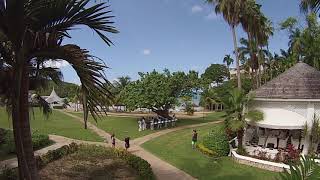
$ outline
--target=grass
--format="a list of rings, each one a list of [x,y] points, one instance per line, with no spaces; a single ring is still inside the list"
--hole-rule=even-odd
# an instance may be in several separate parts
[[[192,129],[186,129],[167,134],[154,139],[143,144],[142,147],[162,159],[182,170],[199,179],[204,180],[208,179],[215,180],[229,180],[231,179],[236,180],[240,179],[253,180],[259,179],[260,180],[269,180],[276,179],[278,173],[275,173],[244,165],[241,165],[235,162],[229,157],[224,157],[216,160],[207,156],[203,154],[198,151],[191,148],[191,139]],[[197,128],[199,135],[199,140],[213,128],[218,128],[219,125],[211,125],[208,126]]]
[[[97,123],[95,122],[91,116],[89,116],[89,121],[93,123],[98,127],[109,133],[115,133],[116,137],[122,140],[126,137],[130,137],[130,139],[134,139],[156,132],[156,130],[150,130],[150,129],[143,131],[139,132],[138,129],[138,122],[137,122],[139,117],[124,117],[108,116],[104,116],[100,119],[98,119]],[[224,114],[220,112],[216,113],[211,113],[206,116],[203,118],[181,119],[177,122],[177,126],[181,126],[195,124],[204,123],[214,121],[221,119]],[[72,114],[73,114],[79,117],[83,117],[82,113],[73,112]]]
[[[85,130],[82,124],[77,120],[62,113],[58,111],[54,110],[47,120],[46,118],[38,108],[34,108],[34,114],[30,111],[30,120],[32,131],[36,130],[40,133],[45,134],[51,134],[63,136],[70,138],[89,141],[95,141],[102,142],[104,138],[102,138],[93,132],[89,130]],[[0,108],[0,128],[12,128],[11,121],[8,117],[7,113],[4,108]]]

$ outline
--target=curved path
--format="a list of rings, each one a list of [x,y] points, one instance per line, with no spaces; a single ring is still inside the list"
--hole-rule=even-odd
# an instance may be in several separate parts
[[[188,125],[160,131],[135,139],[131,141],[131,146],[129,150],[132,153],[144,159],[149,162],[157,178],[157,179],[184,180],[194,180],[195,178],[183,171],[160,159],[144,149],[140,147],[140,145],[150,140],[168,133],[184,129],[197,127],[206,125],[213,124],[221,123],[223,121],[217,121],[213,122],[205,123],[190,125]],[[55,135],[49,135],[50,140],[57,142],[53,145],[42,149],[35,152],[35,155],[42,155],[46,153],[50,150],[57,149],[65,145],[67,145],[73,142],[79,144],[92,144],[105,146],[110,148],[111,144],[100,142],[93,142],[87,141],[77,140]],[[111,142],[110,134],[100,129],[93,124],[89,122],[87,124],[89,129],[96,133],[103,138],[106,139],[106,142]],[[6,160],[0,162],[0,170],[5,168],[15,168],[18,166],[16,158]],[[80,121],[82,123],[84,123],[82,118],[79,117],[64,111],[59,111]],[[116,138],[116,147],[123,148],[124,142]]]

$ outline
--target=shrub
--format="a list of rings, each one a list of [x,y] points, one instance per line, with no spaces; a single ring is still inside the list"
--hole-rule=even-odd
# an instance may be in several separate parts
[[[208,155],[209,156],[217,156],[215,152],[207,148],[201,143],[197,144],[197,146],[198,150],[204,154]]]
[[[125,160],[131,167],[138,171],[138,172],[140,179],[147,180],[151,180],[155,179],[151,166],[148,162],[143,159],[128,152],[122,149],[114,149],[113,152],[115,155],[121,159]]]
[[[44,155],[40,157],[37,157],[36,160],[39,168],[41,168],[45,166],[46,165],[51,162],[59,159],[66,155],[71,154],[75,152],[79,149],[79,146],[77,144],[73,143],[72,143],[69,145],[62,146],[62,147],[55,150],[51,150],[49,151]]]
[[[17,180],[18,178],[18,174],[16,169],[9,169],[6,167],[4,167],[4,168],[0,174],[0,179],[3,180]]]
[[[236,152],[238,152],[236,153],[244,156],[248,156],[249,154],[246,150],[246,149],[242,147],[243,148],[237,148]]]
[[[212,130],[207,136],[204,136],[202,143],[204,146],[205,147],[214,152],[216,157],[227,156],[229,153],[229,145],[227,137],[224,132],[222,128]]]
[[[16,153],[14,138],[14,136],[12,130],[6,130],[2,129],[0,133],[0,135],[3,135],[0,140],[0,154],[7,154]],[[49,139],[49,137],[48,135],[40,134],[40,133],[36,131],[32,133],[32,138],[34,151],[42,148],[52,143]]]

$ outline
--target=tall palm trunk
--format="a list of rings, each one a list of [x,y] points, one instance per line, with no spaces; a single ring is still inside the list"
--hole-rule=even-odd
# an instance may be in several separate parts
[[[20,179],[27,180],[38,180],[39,178],[35,159],[33,150],[29,117],[29,104],[28,100],[29,86],[28,67],[23,55],[23,53],[19,52],[21,53],[17,53],[17,62],[21,62],[17,67],[15,74],[15,83],[14,96],[15,101],[13,102],[12,111],[12,118],[14,134],[16,148],[19,168],[19,173]]]
[[[235,26],[233,24],[231,27],[233,38],[234,47],[236,59],[237,76],[237,81],[238,89],[241,89],[241,80],[240,67],[240,63],[238,54],[237,39],[235,30]]]

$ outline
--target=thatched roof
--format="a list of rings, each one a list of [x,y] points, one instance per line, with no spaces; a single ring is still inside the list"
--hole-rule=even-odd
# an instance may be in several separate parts
[[[304,63],[297,63],[297,64],[264,85],[259,88],[253,92],[256,98],[282,99],[320,99],[320,72],[314,68]]]

